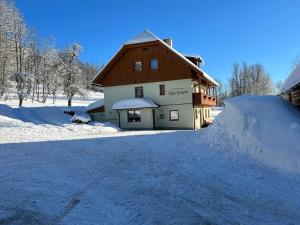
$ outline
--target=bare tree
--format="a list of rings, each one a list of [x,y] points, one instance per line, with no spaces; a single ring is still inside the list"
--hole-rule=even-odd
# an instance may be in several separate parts
[[[97,66],[89,63],[82,63],[79,58],[82,48],[77,44],[71,44],[68,48],[61,50],[56,50],[53,38],[41,38],[36,31],[27,27],[22,16],[17,8],[11,0],[0,0],[0,96],[9,96],[8,92],[15,92],[14,87],[18,86],[16,79],[15,74],[21,74],[25,73],[31,75],[31,97],[32,101],[36,100],[44,103],[50,94],[53,96],[53,102],[55,101],[57,92],[63,91],[68,99],[68,105],[71,105],[72,99],[76,94],[83,95],[85,91],[92,88],[90,84],[92,79],[99,69]],[[17,88],[16,92],[18,95],[19,91]],[[11,77],[15,79],[8,79]]]
[[[72,106],[72,98],[73,98],[75,94],[84,95],[84,81],[83,83],[84,77],[82,76],[82,72],[80,68],[80,64],[79,57],[82,51],[82,47],[78,44],[74,43],[59,53],[60,63],[59,70],[58,70],[62,78],[63,86],[63,90],[68,100],[68,106]]]
[[[230,80],[229,80],[231,92],[231,96],[237,96],[247,94],[265,95],[274,93],[273,92],[273,84],[271,79],[262,65],[258,64],[251,65],[247,65],[245,62],[241,67],[238,63],[233,65],[232,76]]]
[[[13,77],[16,83],[16,87],[19,100],[19,107],[22,107],[23,103],[23,99],[29,95],[31,91],[32,83],[32,78],[31,74],[24,72],[16,72]]]

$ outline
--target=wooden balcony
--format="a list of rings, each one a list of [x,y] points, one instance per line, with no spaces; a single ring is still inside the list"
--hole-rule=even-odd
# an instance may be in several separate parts
[[[208,95],[209,94],[201,93],[193,93],[193,104],[199,106],[203,105],[204,106],[215,106],[216,104],[216,97]]]

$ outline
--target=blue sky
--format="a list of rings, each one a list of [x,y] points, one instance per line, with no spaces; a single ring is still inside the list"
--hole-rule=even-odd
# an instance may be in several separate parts
[[[172,37],[174,47],[179,51],[184,53],[199,54],[204,58],[205,62],[203,69],[215,78],[225,81],[230,77],[233,62],[262,63],[275,81],[284,80],[290,71],[292,61],[300,52],[300,0],[236,0],[178,1],[174,0],[154,1],[139,0],[115,1],[81,0],[16,0],[16,4],[22,13],[28,26],[37,29],[42,36],[54,35],[58,47],[65,47],[68,43],[79,42],[84,48],[82,60],[99,64],[105,64],[111,58],[124,42],[147,28],[161,38]]]

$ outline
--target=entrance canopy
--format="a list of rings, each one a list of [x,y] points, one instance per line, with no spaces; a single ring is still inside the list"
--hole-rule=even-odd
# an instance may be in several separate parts
[[[116,102],[112,105],[112,109],[114,110],[131,109],[151,108],[158,108],[159,106],[150,99],[144,98],[132,98],[134,99],[129,99],[123,100]]]

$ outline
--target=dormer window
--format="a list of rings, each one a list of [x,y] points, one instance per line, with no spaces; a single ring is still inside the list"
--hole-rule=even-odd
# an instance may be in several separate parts
[[[138,61],[134,62],[133,68],[134,66],[134,71],[139,72],[143,71],[142,70],[142,62],[141,61]]]
[[[158,65],[159,67],[158,63],[158,59],[154,59],[156,58],[152,59],[151,58],[150,64],[151,70],[158,70]]]

